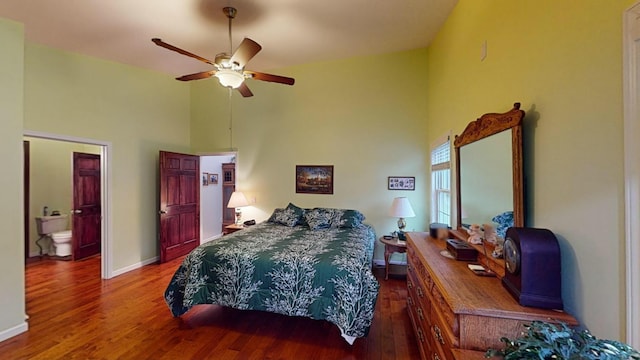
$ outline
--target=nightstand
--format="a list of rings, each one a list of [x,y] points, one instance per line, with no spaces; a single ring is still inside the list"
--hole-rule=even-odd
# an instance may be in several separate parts
[[[241,225],[232,224],[225,227],[224,228],[223,235],[225,235],[233,233],[240,230],[244,229],[245,227],[242,225]]]
[[[397,239],[399,238],[386,239],[382,237],[378,240],[385,245],[384,259],[385,261],[385,280],[389,279],[388,278],[389,270],[389,258],[392,253],[406,253],[406,241],[401,241]]]

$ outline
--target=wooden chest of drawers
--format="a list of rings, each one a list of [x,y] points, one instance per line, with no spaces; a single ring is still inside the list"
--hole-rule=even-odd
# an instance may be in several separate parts
[[[423,359],[455,359],[459,357],[459,349],[483,351],[489,348],[501,348],[500,337],[517,337],[524,329],[523,325],[534,320],[558,322],[562,321],[570,325],[577,325],[577,321],[571,316],[563,312],[524,307],[520,306],[502,286],[498,278],[481,277],[477,276],[467,268],[467,263],[446,258],[439,253],[445,248],[445,241],[430,238],[427,233],[412,232],[407,234],[407,283],[408,291],[407,306]]]

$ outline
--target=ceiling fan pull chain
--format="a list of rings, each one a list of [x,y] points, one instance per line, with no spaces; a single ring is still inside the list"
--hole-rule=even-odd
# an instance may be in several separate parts
[[[229,126],[230,146],[230,151],[233,151],[233,125],[232,120],[233,116],[232,109],[232,93],[233,89],[232,88],[228,88],[229,96]]]

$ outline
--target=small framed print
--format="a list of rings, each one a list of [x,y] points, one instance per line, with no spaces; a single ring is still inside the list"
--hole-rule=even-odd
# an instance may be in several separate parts
[[[209,184],[209,178],[208,173],[204,172],[203,174],[202,172],[202,186],[208,186]]]
[[[209,177],[209,183],[210,185],[214,185],[218,184],[218,174],[209,173],[208,175]]]
[[[415,177],[408,177],[392,176],[388,176],[388,190],[415,190]]]

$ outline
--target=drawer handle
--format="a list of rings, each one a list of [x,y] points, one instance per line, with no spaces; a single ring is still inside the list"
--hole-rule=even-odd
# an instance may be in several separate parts
[[[437,325],[434,325],[433,328],[434,332],[434,336],[439,343],[443,345],[445,344],[441,331]]]
[[[408,289],[412,289],[413,287],[413,285],[410,279],[408,279],[407,284]]]
[[[440,360],[440,358],[435,352],[432,357],[433,360]]]
[[[418,335],[420,342],[424,343],[424,336],[422,331],[419,327],[418,330]]]
[[[412,268],[410,264],[407,264],[407,271],[410,272],[412,271]]]
[[[418,317],[423,321],[424,319],[423,312],[421,308],[417,308]]]
[[[424,296],[422,289],[419,287],[418,286],[416,290],[417,292],[419,297],[421,298],[425,297]]]
[[[411,297],[407,297],[407,300],[408,304],[412,306],[413,305],[413,301]]]

